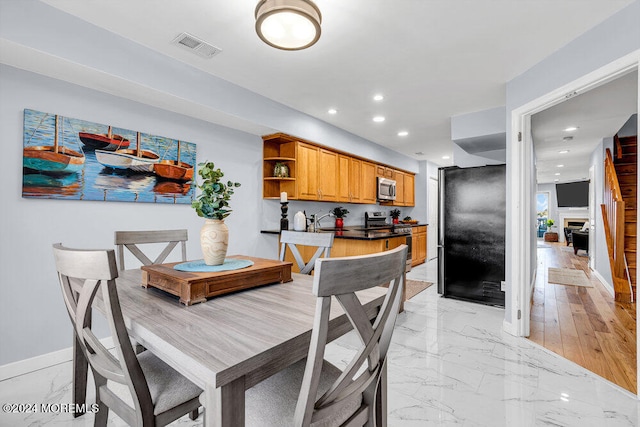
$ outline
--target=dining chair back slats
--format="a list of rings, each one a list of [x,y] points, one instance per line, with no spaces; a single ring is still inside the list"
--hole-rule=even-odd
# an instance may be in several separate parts
[[[77,337],[77,341],[94,374],[96,389],[96,401],[99,406],[94,425],[106,425],[109,409],[113,409],[121,418],[131,425],[155,425],[162,421],[154,412],[154,403],[149,386],[140,362],[134,350],[125,325],[116,287],[118,272],[114,250],[78,250],[66,248],[57,243],[53,248],[55,260],[64,301]],[[98,295],[100,295],[114,343],[115,354],[111,353],[96,336],[91,328],[92,318],[92,308]],[[190,395],[176,406],[167,409],[162,415],[170,422],[191,411],[193,420],[199,406],[198,395],[202,392],[194,384]],[[120,398],[107,384],[108,380],[126,385],[133,401],[133,407]],[[170,368],[166,365],[161,368],[161,376]],[[155,357],[146,351],[145,361]]]
[[[313,233],[289,231],[285,230],[281,232],[280,241],[281,245],[280,252],[280,260],[284,262],[286,249],[289,248],[297,264],[301,274],[311,274],[315,266],[315,261],[321,257],[330,258],[330,251],[333,244],[334,233]],[[306,246],[317,247],[317,249],[309,261],[305,262],[297,245]]]
[[[186,248],[186,242],[188,239],[188,233],[186,229],[179,229],[177,230],[158,230],[136,231],[116,231],[114,240],[118,250],[118,263],[120,270],[125,270],[124,251],[125,246],[143,265],[162,264],[168,256],[178,244],[181,244],[182,257],[182,261],[187,261]],[[153,261],[137,246],[143,244],[151,244],[154,243],[168,243],[157,257]]]
[[[386,369],[385,364],[392,333],[400,306],[405,278],[405,265],[407,254],[407,245],[402,245],[396,249],[385,252],[361,256],[316,260],[313,292],[318,298],[316,313],[308,356],[295,414],[295,424],[305,427],[332,417],[345,406],[344,402],[360,399],[360,406],[343,425],[375,425],[375,399],[385,398],[377,395],[377,388]],[[324,352],[327,340],[332,297],[336,298],[348,317],[360,339],[361,345],[347,366],[324,394],[317,399],[318,387],[324,361]],[[357,291],[381,285],[388,286],[387,295],[373,323],[355,294]]]

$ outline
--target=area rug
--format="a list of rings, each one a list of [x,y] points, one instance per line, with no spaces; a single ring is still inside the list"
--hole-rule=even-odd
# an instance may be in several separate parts
[[[583,270],[562,268],[548,268],[548,282],[557,284],[578,286],[589,287],[593,287]]]
[[[430,287],[433,283],[432,282],[422,281],[407,279],[406,282],[406,299],[408,300],[410,299],[419,293]]]

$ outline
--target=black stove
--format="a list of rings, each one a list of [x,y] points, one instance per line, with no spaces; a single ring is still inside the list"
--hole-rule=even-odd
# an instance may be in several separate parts
[[[386,223],[386,213],[383,211],[366,211],[365,214],[365,229],[374,229],[386,227],[387,228],[391,226]]]
[[[391,232],[397,234],[409,235],[412,233],[412,229],[411,225],[407,224],[395,224],[391,225],[386,222],[387,217],[387,213],[383,211],[366,211],[365,214],[365,225],[364,230],[366,231],[379,229],[384,228],[391,229]]]

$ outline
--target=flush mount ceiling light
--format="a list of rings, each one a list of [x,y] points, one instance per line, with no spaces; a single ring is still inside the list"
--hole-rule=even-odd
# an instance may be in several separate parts
[[[578,128],[579,127],[571,126],[564,129],[565,132],[572,132],[577,130]]]
[[[376,116],[371,119],[375,122],[383,122],[385,121],[385,117],[383,116]]]
[[[260,0],[257,5],[255,11],[256,22],[255,26],[257,34],[264,42],[273,47],[284,50],[299,50],[307,48],[316,43],[320,37],[321,31],[321,14],[319,9],[311,0]]]
[[[382,101],[384,98],[384,96],[380,94],[375,94],[377,95],[374,95],[373,99],[376,101]]]
[[[408,131],[399,131],[397,134],[398,136],[403,137],[408,136]]]
[[[328,114],[334,115],[337,114],[337,110],[333,108],[332,108],[328,110]]]

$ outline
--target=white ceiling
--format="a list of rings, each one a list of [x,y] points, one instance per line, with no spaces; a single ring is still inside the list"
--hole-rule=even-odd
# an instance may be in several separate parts
[[[567,182],[588,179],[590,162],[590,155],[603,138],[614,136],[631,116],[637,112],[638,92],[638,72],[634,71],[619,78],[568,100],[532,116],[532,132],[537,161],[536,167],[538,183],[553,183],[557,178],[559,182]],[[563,131],[570,126],[578,127],[577,131],[569,132]],[[564,137],[574,137],[566,142]],[[569,150],[569,152],[561,154],[562,150]]]
[[[429,160],[440,165],[452,164],[441,157],[453,152],[449,117],[505,105],[505,83],[633,1],[617,0],[316,0],[323,14],[322,35],[318,43],[307,50],[294,52],[273,49],[259,40],[254,29],[255,0],[124,0],[96,1],[74,0],[42,0],[48,4],[174,58],[370,140],[420,160]],[[187,32],[223,49],[222,53],[210,59],[203,59],[170,43],[181,32]],[[387,117],[384,123],[373,123],[372,117],[379,114]],[[383,102],[375,102],[371,99],[376,92],[385,95]],[[397,137],[398,130],[408,130],[408,137]],[[336,108],[339,113],[333,116],[327,114],[328,108]]]

